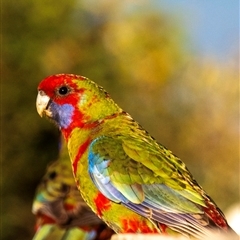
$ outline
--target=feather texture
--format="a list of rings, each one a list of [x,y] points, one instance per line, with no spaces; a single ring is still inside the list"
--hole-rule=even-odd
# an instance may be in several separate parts
[[[36,233],[33,239],[36,240],[60,239],[69,240],[90,240],[97,239],[108,240],[113,232],[94,214],[83,200],[77,188],[73,175],[66,145],[62,139],[60,156],[58,160],[53,162],[49,165],[45,174],[37,189],[33,203],[32,210],[36,217]],[[105,237],[100,239],[100,234],[104,232],[105,230]]]
[[[39,93],[37,101],[37,108],[40,115],[44,115],[54,120],[60,128],[68,143],[68,148],[72,164],[74,175],[83,198],[96,214],[100,217],[117,233],[125,233],[130,232],[175,234],[180,233],[184,235],[200,238],[204,236],[209,236],[210,230],[214,228],[220,231],[231,231],[222,212],[196,181],[182,161],[169,150],[160,144],[152,137],[135,121],[114,102],[105,90],[89,79],[77,75],[67,74],[60,74],[48,77],[39,84]],[[70,115],[58,111],[56,115],[51,113],[67,104],[74,108]],[[58,90],[63,87],[68,88],[67,92],[63,94]],[[67,125],[60,124],[67,121]],[[46,98],[50,99],[46,104]]]

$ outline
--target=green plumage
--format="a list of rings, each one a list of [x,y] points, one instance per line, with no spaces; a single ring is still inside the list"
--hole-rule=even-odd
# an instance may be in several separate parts
[[[103,128],[101,130],[101,135],[106,136],[99,140],[94,146],[92,151],[106,159],[111,159],[111,164],[102,174],[110,177],[112,183],[128,198],[133,202],[138,203],[142,202],[144,195],[141,185],[164,184],[174,190],[171,192],[164,191],[155,187],[154,194],[154,199],[159,195],[169,198],[177,210],[178,206],[183,212],[202,212],[192,203],[196,203],[205,206],[204,200],[201,194],[201,189],[193,184],[192,177],[184,164],[168,150],[161,145],[157,144],[155,140],[125,113],[124,113],[117,116],[116,118],[105,121]],[[190,200],[190,201],[183,202],[178,200],[177,193]],[[95,136],[97,139],[98,135]]]
[[[62,138],[61,143],[61,148],[59,156],[59,159],[51,163],[47,168],[46,172],[37,188],[32,208],[33,213],[36,215],[36,233],[32,239],[34,240],[94,240],[98,239],[105,240],[104,238],[99,238],[99,234],[106,229],[109,233],[106,239],[113,233],[108,230],[106,225],[90,210],[88,206],[83,200],[77,188],[73,175],[66,143]]]
[[[230,229],[222,212],[196,181],[181,160],[160,144],[153,138],[135,121],[112,100],[107,92],[90,80],[81,76],[69,74],[60,74],[47,77],[39,85],[39,92],[37,100],[37,108],[40,115],[44,115],[56,122],[66,139],[74,173],[76,179],[83,198],[96,214],[118,233],[134,232],[149,233],[166,233],[179,232],[185,235],[200,238],[209,234],[210,229],[215,228],[221,230],[226,230]]]

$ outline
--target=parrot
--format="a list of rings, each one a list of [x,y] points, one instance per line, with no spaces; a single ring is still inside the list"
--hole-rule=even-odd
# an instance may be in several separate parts
[[[66,141],[74,177],[83,199],[98,216],[117,234],[128,233],[153,233],[163,235],[182,235],[192,238],[200,238],[209,236],[212,230],[223,232],[232,231],[223,213],[211,198],[196,181],[182,160],[161,144],[156,141],[145,129],[126,112],[117,105],[106,90],[90,79],[79,75],[62,73],[48,76],[39,83],[36,104],[38,114],[47,118],[55,124],[61,131]]]
[[[53,239],[58,240],[62,239],[67,240],[108,240],[114,232],[106,226],[101,219],[97,217],[83,200],[79,192],[73,175],[68,153],[67,146],[62,136],[61,137],[59,143],[59,155],[58,160],[51,162],[47,168],[46,172],[41,181],[37,187],[32,206],[32,211],[36,216],[36,222],[35,226],[36,232],[32,240],[51,240]]]

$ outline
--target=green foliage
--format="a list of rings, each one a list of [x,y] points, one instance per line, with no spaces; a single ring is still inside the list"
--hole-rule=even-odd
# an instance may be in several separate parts
[[[62,72],[80,74],[86,76],[104,86],[123,109],[129,112],[137,120],[160,142],[168,147],[186,163],[197,180],[218,204],[221,208],[225,208],[238,198],[238,101],[238,83],[237,68],[226,62],[224,67],[210,61],[197,59],[186,48],[184,29],[181,29],[172,16],[165,16],[149,4],[135,3],[127,4],[123,1],[78,1],[74,0],[66,1],[37,1],[31,0],[9,1],[4,0],[2,4],[2,41],[3,45],[2,54],[2,177],[1,185],[2,197],[2,239],[29,239],[33,236],[34,226],[34,218],[31,212],[31,206],[36,186],[43,174],[47,163],[57,158],[58,130],[50,123],[38,117],[35,106],[36,90],[39,81],[48,75]]]

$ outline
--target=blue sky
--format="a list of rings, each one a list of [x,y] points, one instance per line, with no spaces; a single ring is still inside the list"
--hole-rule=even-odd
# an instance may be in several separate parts
[[[183,23],[192,44],[191,49],[201,56],[210,56],[215,57],[220,60],[233,56],[234,52],[238,50],[239,42],[239,0],[165,0],[155,0],[155,2],[163,11],[176,16]]]

